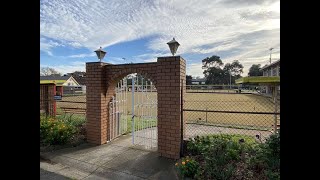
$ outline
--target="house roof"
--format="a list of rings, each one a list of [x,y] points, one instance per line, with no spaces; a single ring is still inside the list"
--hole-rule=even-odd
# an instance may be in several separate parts
[[[263,70],[276,65],[280,63],[280,59],[268,65],[263,66],[261,69]]]
[[[80,85],[86,85],[86,81],[85,77],[73,77],[79,84]]]
[[[75,79],[71,76],[40,76],[40,84],[42,84],[53,83],[57,85],[55,86],[62,86],[62,84],[66,82],[66,81],[71,78]],[[75,81],[79,84],[76,79]]]
[[[71,76],[40,76],[40,80],[64,80],[64,81],[68,80]]]

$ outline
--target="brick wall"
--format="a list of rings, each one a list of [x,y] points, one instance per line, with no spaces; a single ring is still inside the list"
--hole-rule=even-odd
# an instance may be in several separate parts
[[[158,151],[160,156],[176,159],[180,158],[181,128],[181,93],[182,83],[185,84],[186,80],[185,71],[186,67],[185,60],[179,56],[172,57],[159,57],[156,63],[151,63],[132,64],[114,65],[100,62],[90,63],[86,64],[87,101],[87,136],[88,142],[96,144],[105,144],[109,138],[110,130],[107,126],[109,124],[108,117],[109,103],[112,97],[115,93],[114,88],[119,80],[132,73],[138,73],[151,80],[156,86],[158,94]]]

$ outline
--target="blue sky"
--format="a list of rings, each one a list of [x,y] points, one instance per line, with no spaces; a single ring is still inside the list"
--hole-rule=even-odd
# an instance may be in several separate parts
[[[119,64],[131,62],[136,63],[151,62],[156,61],[157,57],[169,56],[170,52],[166,43],[174,37],[181,44],[176,54],[181,56],[187,61],[187,74],[194,76],[203,76],[201,65],[201,60],[212,55],[219,55],[224,63],[228,63],[238,59],[244,66],[243,76],[247,75],[249,67],[253,64],[267,64],[269,60],[269,48],[273,47],[272,56],[273,61],[280,58],[280,0],[274,0],[156,0],[152,1],[144,0],[127,1],[123,0],[41,0],[40,5],[40,67],[51,67],[62,73],[85,70],[85,62],[98,61],[94,51],[101,46],[107,53],[103,61],[115,64]]]

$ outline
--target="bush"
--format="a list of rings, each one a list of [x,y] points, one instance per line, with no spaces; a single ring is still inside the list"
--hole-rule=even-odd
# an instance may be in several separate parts
[[[280,132],[273,134],[268,138],[264,144],[260,144],[255,150],[255,154],[250,158],[249,162],[250,168],[254,170],[257,174],[262,174],[269,179],[280,179]]]
[[[62,119],[57,119],[50,117],[40,116],[40,143],[41,143],[45,145],[62,145],[67,143],[70,142],[79,131],[75,124],[70,121],[66,121]]]
[[[199,163],[192,158],[188,157],[184,158],[181,159],[181,163],[179,162],[178,161],[175,165],[178,170],[179,174],[184,178],[185,177],[194,178],[194,177],[198,171],[199,165]]]
[[[197,173],[197,179],[229,179],[234,176],[237,168],[237,163],[241,161],[245,161],[245,155],[254,148],[252,146],[256,144],[254,137],[239,135],[231,135],[223,134],[221,135],[214,135],[202,137],[196,137],[195,140],[190,141],[187,147],[195,155],[200,156],[198,161],[203,161],[202,172]]]
[[[243,140],[242,146],[247,150],[252,150],[252,147],[257,144],[256,143],[255,139],[253,137],[244,135],[240,135],[220,134],[221,135],[216,135],[200,136],[202,137],[197,136],[193,139],[190,139],[190,140],[187,145],[187,150],[190,154],[191,155],[200,155],[206,152],[218,142],[220,141],[229,142],[230,140],[230,143],[233,142],[233,146],[237,147],[239,143],[239,142]]]
[[[179,163],[175,164],[178,168],[179,172],[182,176],[191,177],[197,179],[251,179],[255,178],[260,179],[279,179],[280,175],[280,134],[271,135],[269,139],[267,139],[266,143],[257,143],[254,137],[243,135],[239,135],[219,134],[221,135],[198,136],[190,140],[187,144],[187,153],[192,157],[189,159],[194,159],[194,164],[198,165],[191,170]],[[182,163],[186,161],[186,159],[182,159]]]
[[[73,114],[63,114],[65,115],[57,116],[56,120],[57,118],[58,120],[67,124],[69,124],[73,126],[78,127],[82,126],[86,121],[85,116],[81,115]]]

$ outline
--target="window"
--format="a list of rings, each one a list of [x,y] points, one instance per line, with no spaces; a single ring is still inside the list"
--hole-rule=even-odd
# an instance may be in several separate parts
[[[263,71],[263,76],[268,76],[267,73],[267,71]]]
[[[277,68],[274,68],[272,72],[272,76],[277,76]]]
[[[68,83],[68,86],[72,85],[70,84],[72,83]]]

